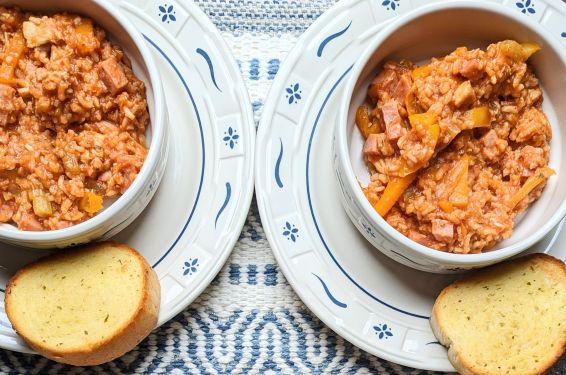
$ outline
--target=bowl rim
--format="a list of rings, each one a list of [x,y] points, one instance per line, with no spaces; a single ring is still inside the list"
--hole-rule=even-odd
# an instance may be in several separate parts
[[[352,167],[347,139],[348,119],[350,104],[359,76],[372,56],[384,41],[392,36],[398,29],[419,18],[443,11],[462,9],[486,11],[508,18],[530,29],[533,33],[538,35],[560,58],[562,64],[566,69],[566,54],[563,45],[538,23],[499,3],[473,2],[462,0],[455,0],[448,3],[435,3],[422,6],[412,10],[396,19],[377,33],[353,66],[351,73],[342,96],[339,115],[335,131],[335,139],[337,159],[345,175],[344,182],[353,193],[354,199],[360,203],[360,207],[364,215],[372,221],[376,227],[382,230],[382,235],[387,235],[389,239],[415,251],[433,261],[468,266],[502,260],[515,255],[527,249],[541,239],[566,216],[566,199],[563,199],[553,216],[529,237],[509,246],[499,249],[476,254],[461,254],[444,252],[424,246],[410,239],[399,232],[374,210],[360,188]]]
[[[138,51],[148,73],[147,83],[151,85],[153,96],[154,115],[150,120],[149,126],[152,138],[148,148],[147,156],[137,177],[127,190],[114,202],[102,212],[85,221],[66,228],[47,231],[25,231],[17,229],[7,229],[0,225],[0,240],[6,240],[21,243],[53,242],[69,240],[83,234],[87,234],[110,221],[119,213],[135,202],[147,183],[155,173],[155,169],[160,161],[162,148],[166,141],[165,136],[165,121],[166,113],[163,90],[159,77],[157,66],[149,49],[143,39],[141,32],[137,30],[131,21],[127,19],[126,15],[119,11],[117,7],[106,0],[90,0],[106,12],[107,16],[112,17],[130,37]],[[88,15],[84,16],[91,18],[96,22],[95,18]]]

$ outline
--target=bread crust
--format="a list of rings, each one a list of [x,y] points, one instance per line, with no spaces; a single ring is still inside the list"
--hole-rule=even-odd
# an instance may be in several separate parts
[[[467,282],[479,279],[500,267],[503,264],[497,264],[478,271],[468,276],[454,282],[443,289],[437,298],[434,304],[430,320],[430,325],[435,336],[443,346],[448,347],[448,357],[451,363],[459,374],[466,375],[493,375],[493,374],[476,368],[471,364],[467,362],[464,356],[460,353],[451,340],[450,335],[444,328],[442,323],[443,319],[440,306],[445,295],[449,293],[455,288]],[[507,266],[523,263],[531,263],[546,269],[547,275],[562,283],[566,283],[566,264],[559,260],[547,254],[536,253],[531,254],[505,262]],[[545,362],[540,364],[539,371],[527,375],[545,375],[552,367],[566,352],[566,338],[552,351],[554,351]]]
[[[111,241],[107,241],[88,245],[61,253],[47,256],[32,263],[18,271],[10,280],[7,286],[5,296],[5,305],[6,313],[14,329],[24,340],[28,345],[40,354],[55,361],[76,366],[90,366],[97,365],[111,361],[121,356],[134,348],[155,328],[158,320],[160,301],[160,284],[156,273],[143,257],[134,249],[126,245]],[[134,314],[113,334],[88,347],[71,350],[64,350],[52,347],[36,341],[28,335],[25,328],[15,314],[10,296],[11,290],[22,275],[46,262],[55,262],[78,252],[87,252],[108,246],[120,248],[127,251],[136,258],[142,267],[143,283],[143,297]]]

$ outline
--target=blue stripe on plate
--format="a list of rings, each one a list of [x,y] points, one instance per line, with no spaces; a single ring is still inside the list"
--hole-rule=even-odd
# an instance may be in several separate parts
[[[176,245],[185,232],[194,214],[199,200],[202,189],[204,177],[205,165],[206,158],[205,151],[204,135],[199,111],[190,89],[185,80],[178,69],[166,53],[153,41],[147,35],[143,34],[143,36],[150,44],[153,47],[161,54],[173,69],[181,81],[189,97],[195,112],[199,126],[202,155],[202,162],[200,178],[196,199],[188,218],[179,234],[167,251],[162,256],[153,266],[154,269],[166,258]]]
[[[306,184],[308,201],[311,215],[319,237],[327,252],[343,274],[357,287],[368,296],[377,302],[395,311],[414,317],[424,319],[429,319],[429,317],[403,310],[388,303],[375,296],[358,283],[342,266],[335,257],[322,234],[314,211],[311,195],[310,178],[310,159],[313,140],[320,118],[330,98],[338,86],[351,70],[353,66],[352,65],[339,77],[330,90],[323,102],[314,122],[308,144],[306,164]]]

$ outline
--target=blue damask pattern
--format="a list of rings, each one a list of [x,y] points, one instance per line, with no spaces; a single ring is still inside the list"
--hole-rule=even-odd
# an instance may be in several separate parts
[[[20,369],[33,369],[36,374],[68,374],[72,373],[89,374],[130,374],[134,373],[153,374],[261,374],[271,371],[275,374],[373,374],[424,375],[433,373],[411,369],[380,360],[362,351],[335,334],[305,309],[278,308],[268,311],[257,309],[246,311],[236,309],[231,312],[219,312],[209,309],[197,302],[194,307],[188,309],[154,332],[133,351],[112,363],[86,368],[74,368],[58,364],[41,357],[19,354],[0,350],[0,372],[9,375],[24,373],[1,364],[16,363]],[[164,352],[157,354],[155,348],[165,348]]]

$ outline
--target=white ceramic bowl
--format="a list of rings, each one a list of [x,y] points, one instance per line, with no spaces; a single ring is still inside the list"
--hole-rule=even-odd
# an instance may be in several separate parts
[[[448,273],[490,265],[515,255],[529,248],[559,223],[566,213],[566,178],[562,177],[566,171],[562,166],[564,159],[562,148],[566,142],[566,50],[557,40],[528,17],[495,3],[451,1],[445,4],[436,4],[422,7],[398,18],[378,33],[352,69],[341,104],[339,119],[335,129],[334,148],[334,161],[337,178],[341,188],[342,202],[353,223],[371,244],[391,258],[407,266],[426,271],[438,273]],[[548,116],[552,125],[553,135],[551,146],[550,166],[557,172],[557,176],[552,177],[539,200],[530,206],[524,215],[516,222],[513,234],[510,238],[497,244],[494,250],[480,254],[455,254],[438,251],[416,243],[395,230],[374,210],[361,191],[358,180],[365,186],[370,179],[362,154],[363,139],[355,124],[355,114],[357,107],[365,101],[368,85],[387,59],[399,60],[403,58],[418,62],[445,55],[459,46],[480,47],[505,39],[536,42],[543,48],[529,60],[540,80],[544,95],[543,109]]]
[[[164,97],[156,65],[143,37],[117,8],[105,0],[78,1],[74,0],[18,0],[16,5],[25,10],[49,13],[66,11],[89,17],[105,30],[109,39],[121,46],[132,62],[134,74],[145,83],[149,110],[151,121],[146,133],[149,150],[143,166],[136,179],[125,193],[96,216],[84,222],[65,229],[39,232],[22,231],[9,224],[0,224],[0,241],[20,246],[46,249],[67,247],[113,236],[132,222],[145,208],[153,196],[159,184],[165,168],[168,148],[166,114]],[[0,5],[14,5],[13,1],[0,0]]]

